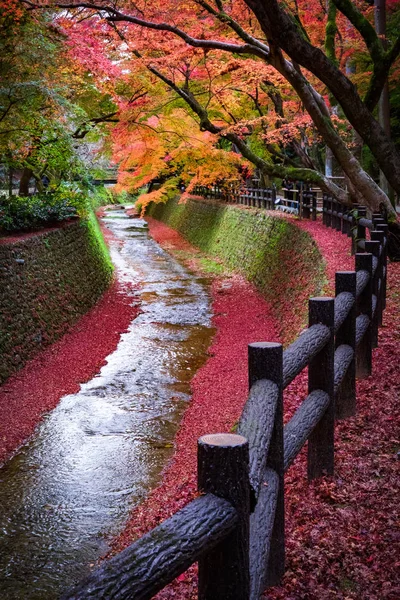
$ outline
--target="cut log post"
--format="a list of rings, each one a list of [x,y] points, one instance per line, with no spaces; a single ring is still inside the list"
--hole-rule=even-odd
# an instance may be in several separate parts
[[[249,564],[249,526],[250,504],[249,453],[248,442],[244,437],[232,434],[203,435],[198,441],[198,487],[201,492],[210,493],[229,501],[236,510],[238,515],[238,523],[234,531],[229,535],[221,543],[199,560],[199,573],[198,594],[199,600],[249,600],[250,587]]]
[[[368,280],[362,292],[357,298],[357,317],[364,314],[369,320],[369,324],[361,340],[357,346],[356,363],[356,374],[358,379],[363,379],[369,376],[372,370],[372,337],[371,333],[372,309],[372,254],[368,253],[356,253],[356,272],[361,271],[366,271],[369,276]]]
[[[357,230],[356,238],[356,252],[358,249],[358,245],[359,241],[367,239],[366,238],[366,228],[360,223],[360,219],[366,217],[366,207],[360,206],[358,206]]]
[[[347,316],[337,331],[335,338],[335,349],[344,344],[350,346],[354,352],[353,358],[336,396],[335,401],[335,415],[337,419],[344,419],[356,413],[356,363],[355,359],[356,353],[356,272],[336,272],[336,296],[343,292],[348,292],[354,296],[354,303]]]
[[[353,230],[355,226],[355,224],[354,226],[355,221],[352,209],[349,209],[347,214],[348,218],[347,235],[352,241],[352,254],[354,254],[353,244],[354,234]]]
[[[380,266],[380,245],[379,241],[366,240],[365,245],[365,251],[371,253],[373,256],[373,265],[376,258],[376,270],[373,269],[372,286],[373,301],[372,308],[372,323],[371,327],[372,345],[373,348],[378,347],[379,312],[379,290]]]
[[[351,252],[352,255],[355,255],[357,251],[357,247],[358,227],[358,222],[360,218],[359,211],[359,209],[360,205],[354,205],[354,211],[352,216],[351,237],[352,241]]]
[[[336,231],[341,231],[341,215],[340,217],[341,212],[342,212],[340,203],[339,202],[335,202],[335,208],[336,214],[335,223],[335,227]]]
[[[385,232],[377,230],[379,231],[371,231],[371,241],[375,242],[379,242],[379,255],[378,260],[377,277],[380,280],[377,299],[377,311],[378,327],[382,325],[383,321],[383,305],[384,283],[384,276],[385,270],[384,266],[385,262]]]
[[[327,200],[327,226],[330,227],[332,226],[332,197],[331,199],[328,195]]]
[[[326,297],[309,299],[309,325],[322,324],[330,329],[331,335],[325,346],[310,362],[308,372],[308,390],[309,394],[315,390],[322,390],[330,396],[330,403],[323,416],[309,437],[308,448],[308,479],[312,480],[325,475],[333,475],[334,471],[334,419],[335,415],[334,398],[334,299]]]
[[[386,307],[387,285],[387,268],[388,246],[388,234],[389,226],[386,224],[377,224],[377,231],[383,231],[385,235],[385,243],[383,255],[383,267],[384,273],[382,293],[382,305],[383,311]]]
[[[265,587],[278,585],[284,573],[285,565],[284,509],[284,459],[283,436],[283,355],[282,345],[277,343],[255,343],[248,346],[249,367],[249,388],[259,379],[267,379],[274,382],[278,387],[279,395],[275,412],[275,421],[267,458],[266,466],[275,471],[279,478],[279,487],[268,562],[266,566]]]

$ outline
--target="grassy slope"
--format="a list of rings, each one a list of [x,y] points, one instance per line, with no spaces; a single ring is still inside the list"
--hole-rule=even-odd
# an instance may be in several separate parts
[[[281,327],[281,335],[284,343],[292,340],[304,323],[308,298],[319,293],[323,284],[324,273],[322,256],[310,236],[285,219],[275,217],[264,211],[221,205],[211,202],[192,200],[180,205],[177,198],[165,204],[150,205],[148,214],[180,232],[187,240],[212,256],[221,259],[226,266],[243,274],[249,281],[253,282],[272,306],[275,316],[280,324],[285,323],[285,330]]]

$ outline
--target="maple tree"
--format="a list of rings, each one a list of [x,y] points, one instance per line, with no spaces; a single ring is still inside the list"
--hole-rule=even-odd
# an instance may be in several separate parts
[[[100,46],[99,39],[103,35],[102,54],[107,54],[111,65],[124,64],[131,74],[146,71],[166,85],[166,91],[185,103],[189,114],[197,118],[200,128],[229,143],[264,174],[277,177],[289,176],[317,183],[345,202],[346,196],[323,172],[307,148],[309,132],[329,147],[344,173],[352,195],[375,211],[382,205],[393,219],[396,215],[386,195],[352,153],[352,131],[358,134],[396,193],[400,191],[400,160],[397,148],[375,117],[374,112],[387,77],[393,72],[400,49],[400,37],[384,43],[372,26],[370,5],[362,1],[330,0],[327,5],[303,0],[288,2],[252,0],[169,2],[121,2],[111,5],[105,2],[57,2],[66,22],[70,17],[75,18],[75,33],[91,17],[92,35],[90,44]],[[283,140],[277,131],[271,138],[271,120],[275,129],[280,129],[279,119],[285,126]],[[345,71],[352,57],[356,57],[356,73]],[[49,4],[24,0],[31,8]],[[333,100],[340,109],[335,113],[330,109]],[[398,3],[391,2],[391,10],[398,11]],[[240,96],[246,97],[247,102],[240,102]]]

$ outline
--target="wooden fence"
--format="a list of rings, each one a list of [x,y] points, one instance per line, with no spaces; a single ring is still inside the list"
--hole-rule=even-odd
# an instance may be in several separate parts
[[[363,252],[355,254],[355,271],[337,272],[335,298],[322,297],[309,299],[309,326],[285,351],[279,343],[257,343],[248,345],[249,395],[238,425],[237,434],[204,435],[198,442],[198,488],[201,495],[171,517],[110,560],[105,561],[85,580],[63,595],[63,600],[111,600],[148,600],[197,560],[199,565],[198,597],[202,600],[257,600],[265,589],[280,582],[285,567],[284,474],[308,440],[307,471],[309,480],[334,473],[334,421],[356,414],[356,378],[368,377],[372,368],[372,350],[377,344],[378,330],[386,300],[386,270],[387,226],[375,217],[375,222],[359,217],[357,227],[371,230],[370,240],[363,239]],[[283,426],[283,391],[303,369],[308,366],[308,394],[288,423]],[[325,225],[346,228],[343,209],[327,201],[324,219]]]
[[[275,188],[256,188],[241,186],[235,183],[228,186],[221,186],[217,185],[209,186],[196,186],[193,193],[209,199],[216,199],[225,202],[239,204],[251,207],[262,208],[270,210],[282,210],[290,213],[299,214],[305,218],[316,220],[317,210],[317,190],[307,190],[303,187],[291,189],[282,188],[283,195],[278,196]]]

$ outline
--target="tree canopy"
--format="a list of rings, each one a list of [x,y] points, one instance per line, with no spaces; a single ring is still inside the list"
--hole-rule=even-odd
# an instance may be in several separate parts
[[[398,93],[400,38],[396,32],[400,3],[395,0],[386,1],[388,36],[378,33],[373,18],[385,3],[377,0],[375,7],[365,0],[291,0],[283,2],[278,0],[190,0],[149,0],[106,2],[51,2],[20,0],[19,5],[34,15],[42,9],[65,40],[71,60],[92,75],[99,89],[108,92],[116,106],[117,123],[110,131],[110,149],[120,168],[120,187],[136,187],[156,176],[165,182],[167,194],[183,180],[190,190],[194,182],[233,178],[236,172],[252,166],[268,179],[288,177],[315,183],[346,202],[345,191],[325,174],[324,162],[327,149],[332,153],[353,198],[374,210],[383,206],[393,219],[395,214],[387,196],[377,183],[377,172],[381,171],[396,194],[400,194],[400,157],[396,138],[387,132],[379,121],[377,107],[388,78],[394,106],[398,112]],[[397,134],[395,111],[393,131]]]

